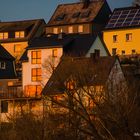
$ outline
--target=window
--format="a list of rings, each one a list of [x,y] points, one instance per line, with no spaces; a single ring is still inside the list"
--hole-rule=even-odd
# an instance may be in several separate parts
[[[24,38],[25,36],[25,35],[24,31],[18,31],[16,32],[15,33],[15,38]]]
[[[132,54],[136,54],[136,52],[133,48],[132,53]]]
[[[52,49],[52,57],[57,57],[57,52],[58,54],[57,50],[58,49]]]
[[[83,32],[83,25],[79,25],[78,28],[78,32],[81,33]]]
[[[112,55],[115,56],[116,54],[116,52],[117,48],[112,48]]]
[[[13,86],[14,84],[11,80],[9,83],[8,81],[8,86]]]
[[[113,41],[115,44],[118,40],[118,35],[113,35]]]
[[[79,17],[84,18],[90,17],[89,16],[91,12],[92,11],[88,11],[81,13],[81,16]]]
[[[35,96],[37,96],[41,94],[42,89],[41,85],[29,85],[25,86],[24,90],[25,88],[25,92],[26,96],[30,97]]]
[[[69,26],[68,29],[68,33],[73,33],[73,26]]]
[[[73,90],[76,86],[76,85],[75,81],[71,80],[67,82],[66,85],[67,89],[69,90]]]
[[[6,101],[1,101],[1,113],[8,113],[8,102]]]
[[[6,67],[6,63],[2,61],[0,63],[0,69],[5,69]]]
[[[53,32],[54,34],[58,34],[58,28],[53,28]]]
[[[123,49],[122,51],[122,55],[125,55],[125,51]]]
[[[14,52],[17,53],[21,53],[21,44],[18,44],[14,45]]]
[[[52,99],[52,107],[57,108],[55,107],[59,107],[58,103],[59,105],[59,103],[63,104],[67,104],[65,102],[65,97],[61,95],[62,96],[58,95],[57,96],[53,96]]]
[[[60,21],[64,19],[66,15],[67,14],[63,14],[63,13],[59,15],[55,18],[56,21]]]
[[[31,54],[31,63],[34,64],[41,64],[41,51],[32,51]]]
[[[60,33],[63,33],[63,28],[61,28],[60,31]]]
[[[42,73],[41,68],[33,68],[32,71],[32,80],[33,82],[40,81],[41,81],[42,77],[41,78]]]
[[[126,40],[127,42],[132,41],[132,33],[128,33],[127,35],[126,33]]]
[[[8,39],[8,32],[3,32],[5,33],[0,33],[0,39]]]
[[[80,16],[80,12],[77,12],[73,14],[72,17],[73,18],[78,18]]]

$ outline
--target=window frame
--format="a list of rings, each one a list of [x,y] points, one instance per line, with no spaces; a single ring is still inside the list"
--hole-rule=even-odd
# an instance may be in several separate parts
[[[127,33],[126,36],[126,40],[125,38],[126,42],[131,42],[132,40],[132,33]]]
[[[125,55],[125,50],[122,50],[122,55]]]
[[[36,50],[38,51],[31,51],[31,64],[41,64],[41,50]],[[34,57],[34,55],[35,55],[35,56]]]
[[[6,62],[2,61],[0,61],[0,69],[4,69],[2,70],[6,69]],[[2,65],[3,63],[3,67]]]
[[[8,101],[1,101],[1,113],[8,113]]]
[[[84,26],[82,25],[78,25],[78,33],[83,33],[84,31]]]
[[[40,82],[42,79],[42,69],[40,68],[32,68],[31,71],[31,78],[32,82]]]
[[[14,47],[14,53],[21,53],[21,44],[15,44]],[[18,49],[17,50],[17,48],[18,48]],[[19,48],[20,48],[20,49],[19,50]]]
[[[117,48],[112,48],[112,56],[116,56],[117,54]]]
[[[118,35],[113,35],[113,43],[117,43],[118,41]]]
[[[73,26],[69,26],[68,29],[68,33],[72,34],[73,32]]]
[[[15,38],[24,38],[25,36],[25,31],[16,31],[15,34]]]
[[[26,85],[24,89],[25,89],[25,94],[29,95],[27,96],[31,96],[35,95],[36,96],[41,95],[42,87],[41,85]],[[34,87],[35,90],[33,90]]]
[[[1,32],[0,34],[0,38],[1,40],[6,39],[8,39],[9,35],[8,32]]]
[[[58,34],[58,28],[56,27],[53,28],[53,33],[56,34]]]
[[[58,49],[52,49],[52,57],[57,57],[58,55]]]

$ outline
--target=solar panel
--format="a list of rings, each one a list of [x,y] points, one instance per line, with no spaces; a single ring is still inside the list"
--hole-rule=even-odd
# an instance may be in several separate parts
[[[105,27],[108,28],[114,28],[132,26],[140,25],[140,10],[139,8],[135,9],[131,8],[133,9],[119,9],[113,12],[113,14],[107,26]]]

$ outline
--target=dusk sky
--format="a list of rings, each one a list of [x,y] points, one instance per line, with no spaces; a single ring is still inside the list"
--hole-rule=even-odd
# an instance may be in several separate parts
[[[10,21],[32,19],[43,18],[47,22],[51,16],[58,4],[63,3],[77,2],[81,0],[0,0],[0,20],[3,21]],[[111,8],[112,9],[119,7],[130,6],[132,5],[132,1],[134,0],[107,0],[109,5]]]

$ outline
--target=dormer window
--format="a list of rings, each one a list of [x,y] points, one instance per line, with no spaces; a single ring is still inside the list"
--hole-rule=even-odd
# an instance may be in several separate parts
[[[18,31],[16,32],[15,33],[15,38],[24,38],[25,36],[25,32],[23,31]]]
[[[55,18],[56,21],[60,21],[64,19],[66,15],[67,14],[63,14],[63,13],[59,15]]]
[[[8,39],[8,32],[3,32],[5,33],[0,33],[0,39]]]
[[[73,18],[78,18],[80,16],[80,12],[77,12],[73,14],[72,17]]]
[[[6,67],[6,63],[2,61],[1,63],[0,61],[0,69],[5,69]]]
[[[81,13],[81,16],[79,17],[84,18],[90,17],[89,16],[91,12],[92,11],[88,11]]]

